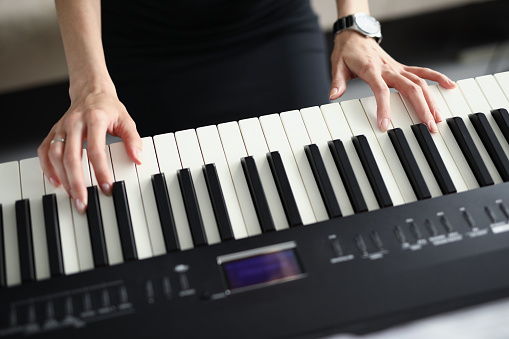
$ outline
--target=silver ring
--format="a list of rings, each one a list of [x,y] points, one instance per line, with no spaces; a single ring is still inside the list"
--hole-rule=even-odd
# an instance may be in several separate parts
[[[52,140],[51,139],[50,145],[51,145],[56,142],[60,142],[65,143],[65,139],[61,138],[56,138]]]

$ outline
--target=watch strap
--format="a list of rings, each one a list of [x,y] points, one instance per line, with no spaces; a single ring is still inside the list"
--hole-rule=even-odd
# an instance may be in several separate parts
[[[353,15],[349,15],[339,19],[334,23],[333,28],[333,34],[335,35],[337,33],[353,26],[354,22],[354,18]]]

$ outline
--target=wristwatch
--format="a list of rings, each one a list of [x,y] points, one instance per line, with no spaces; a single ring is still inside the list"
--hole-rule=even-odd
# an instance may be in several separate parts
[[[374,38],[379,44],[382,40],[381,27],[380,22],[373,17],[365,13],[360,12],[355,14],[340,18],[334,23],[333,30],[334,36],[339,33],[345,30],[352,30],[356,31],[365,36]]]

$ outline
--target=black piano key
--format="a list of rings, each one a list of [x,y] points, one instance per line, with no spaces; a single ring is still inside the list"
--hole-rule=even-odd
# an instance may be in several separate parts
[[[420,200],[431,198],[431,194],[427,186],[423,176],[414,157],[409,145],[403,132],[399,127],[388,131],[388,134],[395,150],[412,187],[417,199]]]
[[[87,187],[88,195],[88,206],[86,212],[88,223],[93,257],[94,259],[94,267],[100,267],[107,266],[109,263],[106,246],[101,210],[99,200],[98,190],[96,186]]]
[[[459,146],[480,186],[482,187],[494,184],[493,180],[487,169],[475,144],[463,120],[459,117],[453,117],[446,120]]]
[[[276,186],[285,211],[286,216],[290,227],[298,226],[303,224],[302,221],[299,210],[288,179],[281,156],[277,150],[266,154]]]
[[[326,208],[329,218],[341,217],[342,215],[339,204],[336,198],[333,188],[318,147],[315,143],[304,147],[307,158],[310,165],[318,187]]]
[[[177,172],[180,187],[191,232],[193,238],[193,242],[196,247],[206,245],[207,243],[207,238],[205,232],[200,210],[198,203],[194,186],[190,171],[187,167],[186,169],[182,169]]]
[[[49,259],[50,273],[52,277],[55,277],[64,275],[64,269],[62,249],[60,234],[60,228],[57,207],[57,200],[55,194],[51,194],[43,196],[43,206],[48,253]]]
[[[337,139],[328,142],[329,147],[339,173],[355,213],[359,213],[368,211],[368,208],[357,180],[343,144],[341,140]]]
[[[503,181],[509,181],[509,160],[506,155],[502,147],[493,130],[486,117],[484,113],[477,113],[473,114],[470,114],[469,117],[477,132],[488,153],[493,161]]]
[[[159,173],[152,176],[152,181],[160,222],[167,252],[171,252],[180,250],[180,244],[178,239],[177,232],[168,192],[164,173]]]
[[[224,196],[221,188],[217,171],[215,164],[208,164],[203,166],[203,169],[209,194],[212,204],[221,239],[223,241],[234,239],[234,236],[229,215],[224,198]]]
[[[496,109],[491,111],[492,115],[503,134],[507,142],[509,143],[509,114],[507,110],[502,108],[500,109]]]
[[[133,231],[129,205],[124,181],[113,182],[112,193],[120,238],[124,261],[130,261],[135,260],[138,258],[135,240]]]
[[[19,257],[20,261],[21,279],[23,283],[35,281],[35,264],[33,250],[33,245],[32,230],[30,208],[30,204],[28,199],[15,201],[16,218],[18,241]]]
[[[429,165],[441,190],[444,195],[454,193],[458,192],[457,191],[444,163],[428,129],[424,123],[411,125],[412,130]]]
[[[2,204],[0,204],[0,287],[5,287],[6,285],[6,269],[4,243],[4,238],[3,233],[4,235],[3,218],[3,213]]]
[[[263,232],[275,231],[276,229],[263,188],[254,158],[251,156],[241,158],[241,162],[246,179],[259,221],[261,228]]]
[[[367,139],[364,135],[352,136],[352,140],[356,150],[374,193],[380,208],[393,206],[393,204],[386,186],[383,180],[383,178],[373,155]]]

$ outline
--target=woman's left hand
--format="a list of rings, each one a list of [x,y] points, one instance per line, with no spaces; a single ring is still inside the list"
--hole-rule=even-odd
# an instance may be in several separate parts
[[[383,131],[388,131],[390,120],[390,88],[394,88],[410,100],[417,112],[422,122],[426,124],[431,132],[438,132],[436,122],[442,121],[439,109],[430,92],[425,79],[435,81],[445,88],[454,88],[455,84],[446,76],[433,70],[426,68],[405,66],[396,61],[383,50],[373,38],[366,37],[354,31],[343,31],[335,36],[335,44],[331,58],[332,72],[332,81],[330,95],[331,101],[338,98],[346,91],[346,82],[357,77],[361,78],[372,88],[377,104],[377,119],[379,128]]]

